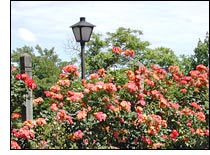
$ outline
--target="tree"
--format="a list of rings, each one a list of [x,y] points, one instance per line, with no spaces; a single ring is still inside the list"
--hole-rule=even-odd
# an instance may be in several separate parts
[[[108,43],[111,48],[114,46],[118,46],[122,48],[124,50],[128,49],[136,51],[135,52],[135,56],[136,58],[142,56],[142,54],[143,54],[150,44],[148,41],[142,41],[141,39],[141,35],[143,35],[143,32],[140,30],[132,29],[128,28],[120,27],[115,31],[117,32],[110,33],[112,32],[107,32],[108,37],[105,39]],[[128,65],[133,63],[128,61],[130,61],[130,58],[128,57],[121,57],[119,63],[120,61],[120,65]]]
[[[177,64],[176,65],[178,64],[178,58],[170,48],[162,47],[157,47],[159,48],[151,49],[149,48],[145,50],[145,52],[140,56],[138,58],[139,61],[146,66],[149,67],[153,64],[159,65],[160,66],[165,69],[169,69],[167,68],[171,65]]]
[[[102,39],[102,35],[103,34],[92,34],[91,39],[87,44],[86,57],[86,63],[87,73],[88,75],[96,71],[101,68],[108,69],[115,67],[120,68],[118,67],[123,67],[128,66],[132,63],[133,59],[131,57],[127,57],[123,55],[116,55],[112,53],[112,47],[119,47],[123,49],[121,50],[130,49],[135,50],[135,55],[139,55],[140,51],[144,51],[149,44],[149,42],[147,41],[141,41],[139,36],[143,33],[139,30],[133,30],[129,28],[126,28],[120,27],[113,33],[107,32],[107,37],[103,37],[105,39]]]
[[[179,58],[180,58],[179,61],[179,67],[182,72],[186,75],[188,75],[191,70],[193,69],[192,65],[192,61],[193,59],[191,54],[191,56],[187,56],[183,54],[184,55],[180,55]]]
[[[56,53],[55,54],[54,48],[48,49],[43,49],[38,45],[35,47],[36,51],[36,55],[33,47],[25,46],[21,48],[18,48],[12,52],[11,57],[11,62],[17,64],[18,67],[19,65],[19,59],[21,54],[26,53],[30,54],[32,58],[32,76],[34,80],[38,87],[37,88],[34,93],[36,97],[45,95],[44,94],[44,90],[46,90],[50,88],[56,81],[58,77],[58,75],[63,66],[64,66],[70,63],[69,62],[61,61],[61,60]]]
[[[19,66],[20,55],[24,53],[26,53],[30,54],[32,58],[35,56],[34,50],[33,47],[31,47],[24,45],[26,46],[24,46],[21,48],[16,48],[16,50],[13,50],[11,54],[11,62],[14,63],[18,64]]]
[[[150,43],[147,41],[141,41],[141,35],[143,34],[141,30],[134,30],[134,29],[119,27],[116,31],[112,33],[107,31],[107,37],[102,38],[102,34],[93,34],[91,38],[90,42],[87,43],[86,58],[86,67],[89,74],[95,72],[100,68],[104,68],[106,69],[115,67],[120,68],[133,66],[137,61],[143,64],[148,67],[152,64],[158,65],[166,69],[171,65],[179,63],[178,58],[171,49],[163,47],[159,47],[154,49],[149,48]],[[135,57],[131,58],[132,57],[127,57],[123,55],[116,55],[112,53],[112,47],[119,47],[123,50],[129,49],[135,51]]]
[[[87,42],[87,49],[85,54],[86,56],[86,60],[85,58],[86,64],[86,70],[88,75],[92,73],[97,71],[99,68],[103,68],[107,69],[113,62],[111,53],[103,52],[108,45],[109,44],[105,41],[101,39],[102,35],[103,34],[97,34],[93,33],[89,42]]]
[[[136,54],[137,54],[141,51],[143,51],[151,44],[147,41],[142,41],[140,36],[143,35],[143,32],[140,30],[133,29],[121,27],[120,27],[115,31],[117,32],[111,33],[112,32],[107,32],[108,37],[106,39],[111,47],[114,46],[118,46],[125,50],[126,49],[131,49],[135,50]]]
[[[202,64],[206,66],[209,66],[209,35],[207,31],[206,36],[203,42],[199,39],[197,46],[194,50],[194,54],[188,56],[184,55],[180,55],[179,58],[179,66],[181,71],[185,74],[189,74],[189,71],[194,70],[195,70],[197,65]]]
[[[203,42],[199,39],[197,46],[194,50],[194,55],[192,57],[192,67],[195,69],[196,66],[200,64],[202,64],[206,66],[209,66],[209,35],[207,31],[206,36]]]

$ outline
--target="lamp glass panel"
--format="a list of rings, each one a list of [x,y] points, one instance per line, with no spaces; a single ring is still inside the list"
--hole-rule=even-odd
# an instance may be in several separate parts
[[[92,28],[90,27],[82,27],[81,32],[82,30],[82,41],[88,42],[90,39],[91,34],[92,32]]]
[[[74,27],[73,29],[72,27],[74,35],[77,42],[81,41],[81,39],[80,28],[78,27]]]

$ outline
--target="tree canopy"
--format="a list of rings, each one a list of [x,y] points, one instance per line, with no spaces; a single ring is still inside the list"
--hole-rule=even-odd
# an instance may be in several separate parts
[[[57,77],[60,72],[61,68],[66,65],[70,63],[68,62],[62,61],[58,56],[54,50],[54,48],[48,49],[42,49],[38,44],[35,48],[35,51],[33,47],[25,46],[21,48],[18,48],[12,52],[11,57],[11,62],[14,63],[16,63],[19,67],[19,61],[21,54],[26,53],[30,54],[32,59],[32,75],[34,80],[38,87],[35,92],[35,96],[42,96],[45,90],[50,88],[50,86],[54,84],[58,77]]]
[[[202,42],[200,38],[197,45],[197,46],[194,50],[194,55],[192,57],[192,65],[194,69],[197,65],[202,64],[206,66],[209,66],[209,35],[207,31],[206,36],[203,42]]]
[[[121,68],[127,66],[131,66],[137,62],[140,62],[146,66],[150,67],[152,63],[158,65],[164,68],[168,68],[169,66],[174,64],[178,64],[179,60],[178,58],[170,48],[162,47],[158,47],[154,49],[150,48],[150,44],[149,41],[144,41],[140,38],[143,34],[142,30],[137,30],[133,29],[120,27],[115,32],[111,33],[112,32],[107,32],[107,36],[105,37],[100,34],[93,33],[92,38],[91,36],[91,41],[87,43],[86,58],[86,66],[88,71],[87,74],[95,72],[100,68],[106,68],[104,69],[112,68],[116,66]],[[132,57],[127,57],[123,55],[117,55],[117,56],[112,53],[112,47],[119,47],[123,50],[127,49],[134,50],[136,56]]]

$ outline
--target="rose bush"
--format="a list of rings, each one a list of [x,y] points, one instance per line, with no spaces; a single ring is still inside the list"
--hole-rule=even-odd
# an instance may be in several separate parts
[[[25,100],[26,100],[28,96],[27,94],[27,90],[30,89],[34,90],[36,88],[36,84],[34,83],[33,79],[32,79],[26,74],[19,74],[19,69],[13,65],[11,65],[11,117],[12,119],[11,124],[14,128],[15,127],[21,124],[21,106]]]
[[[34,120],[28,120],[18,127],[12,127],[11,136],[11,148],[14,149],[209,149],[209,69],[203,65],[199,65],[186,76],[181,72],[177,66],[170,66],[167,71],[156,65],[152,65],[150,69],[144,67],[140,67],[134,71],[130,69],[118,72],[107,71],[102,68],[96,73],[91,74],[87,80],[77,78],[79,74],[75,65],[69,65],[63,68],[63,73],[60,74],[57,82],[50,90],[45,91],[46,99],[38,98],[33,100],[35,112]],[[134,56],[134,51],[130,50],[123,51],[118,47],[113,47],[113,53],[118,55],[124,53],[125,56]],[[141,84],[143,79],[144,85]]]

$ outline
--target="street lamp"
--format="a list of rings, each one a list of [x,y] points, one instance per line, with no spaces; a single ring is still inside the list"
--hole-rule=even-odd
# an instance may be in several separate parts
[[[78,42],[80,42],[81,48],[81,61],[82,75],[82,79],[85,79],[85,56],[84,52],[85,42],[88,42],[90,39],[93,29],[96,26],[85,21],[85,17],[80,17],[80,21],[77,23],[71,26],[72,29],[76,40]]]

